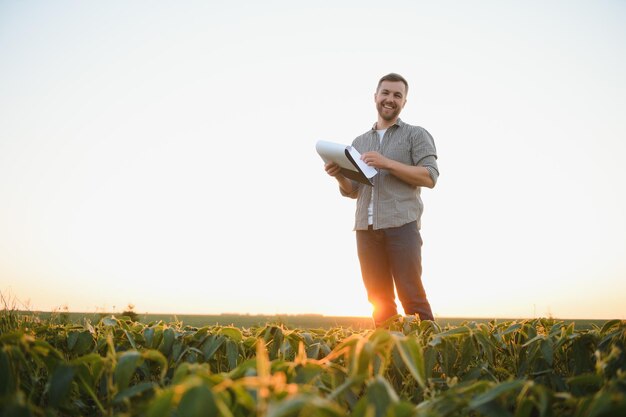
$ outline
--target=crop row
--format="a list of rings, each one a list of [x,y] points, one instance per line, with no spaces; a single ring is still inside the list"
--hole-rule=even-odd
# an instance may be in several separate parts
[[[137,323],[124,318],[106,317],[96,324],[66,325],[21,318],[5,311],[0,318],[0,415],[17,416],[255,416],[467,416],[626,416],[626,322],[615,320],[586,331],[549,319],[480,323],[471,322],[442,328],[435,322],[406,317],[396,317],[383,329],[356,331],[339,327],[330,329],[291,329],[271,324],[251,329],[226,326],[189,327],[179,323]]]

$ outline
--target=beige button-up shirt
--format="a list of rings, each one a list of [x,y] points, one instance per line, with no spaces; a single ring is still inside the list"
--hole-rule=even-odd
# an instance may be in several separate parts
[[[397,227],[416,220],[419,229],[423,206],[420,194],[421,187],[411,185],[395,177],[385,170],[379,170],[378,174],[373,179],[373,194],[371,186],[352,181],[353,190],[349,195],[340,190],[343,196],[357,199],[354,230],[368,230],[368,206],[373,195],[373,229],[381,229]],[[439,174],[436,150],[433,138],[426,130],[421,127],[407,124],[398,119],[394,125],[388,128],[381,142],[374,127],[354,140],[352,144],[361,154],[370,151],[376,151],[386,157],[408,165],[425,167],[428,171],[435,184]]]

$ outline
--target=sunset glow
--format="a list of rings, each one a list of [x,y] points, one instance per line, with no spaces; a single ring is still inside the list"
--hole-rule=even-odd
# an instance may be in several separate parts
[[[0,6],[0,227],[0,293],[18,300],[19,307],[37,310],[112,311],[133,303],[139,312],[193,314],[246,313],[369,316],[372,310],[362,285],[353,230],[354,201],[341,197],[315,150],[317,140],[347,143],[371,127],[377,115],[372,97],[378,77],[391,71],[403,74],[411,85],[401,119],[426,128],[436,140],[441,174],[436,188],[423,190],[424,283],[435,317],[538,317],[626,319],[622,300],[626,287],[626,172],[622,163],[626,150],[626,25],[626,2],[453,3],[402,2],[392,8],[368,1],[338,6],[328,2],[303,6],[291,2],[265,3],[63,2],[3,2]]]

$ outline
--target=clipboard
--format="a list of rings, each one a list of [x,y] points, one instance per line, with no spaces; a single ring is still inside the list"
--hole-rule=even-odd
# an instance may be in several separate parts
[[[316,150],[325,163],[332,162],[336,163],[341,169],[341,174],[348,178],[373,187],[373,182],[372,178],[379,172],[376,169],[368,165],[360,159],[361,155],[353,146],[320,140],[316,144]]]

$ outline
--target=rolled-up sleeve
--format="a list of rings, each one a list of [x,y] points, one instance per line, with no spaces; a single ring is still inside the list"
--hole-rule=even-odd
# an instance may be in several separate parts
[[[437,153],[433,137],[430,134],[425,128],[417,127],[415,135],[411,137],[412,147],[412,158],[414,165],[425,167],[428,171],[434,185],[437,181],[439,174],[439,170],[437,164]]]
[[[418,161],[417,166],[425,167],[428,171],[431,178],[433,182],[433,186],[436,185],[439,176],[439,172],[436,159],[436,156],[432,155],[428,155],[430,156],[425,157]]]

